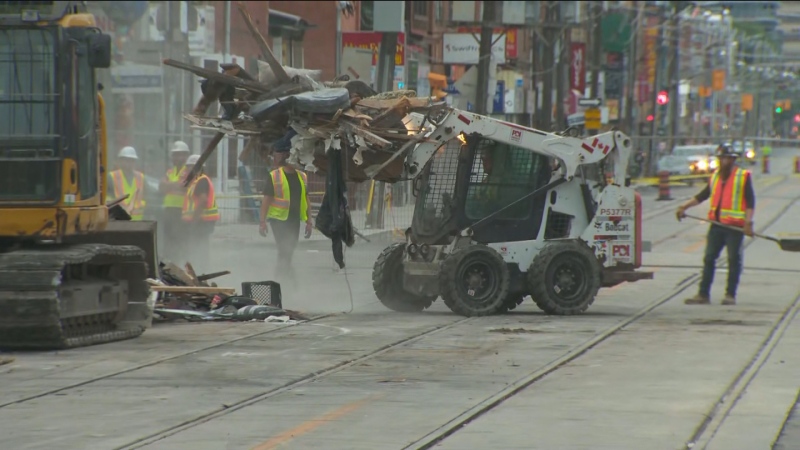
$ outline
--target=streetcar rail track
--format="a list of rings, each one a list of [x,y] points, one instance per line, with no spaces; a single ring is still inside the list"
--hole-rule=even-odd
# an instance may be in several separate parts
[[[575,360],[601,343],[606,341],[628,326],[638,321],[659,307],[674,299],[684,291],[700,281],[699,273],[695,273],[682,280],[671,292],[646,306],[619,323],[608,328],[582,344],[572,349],[546,366],[526,375],[465,411],[420,439],[404,447],[405,449],[427,450],[437,445],[467,425],[550,374],[567,364]],[[776,215],[759,228],[759,232],[764,232],[786,214],[800,197],[799,195],[778,211]],[[719,268],[727,266],[727,260],[719,261],[715,267]],[[793,309],[789,308],[777,323],[782,323],[784,317]],[[793,308],[797,308],[800,301],[800,295],[793,304]],[[755,240],[744,243],[745,248],[753,244]],[[717,413],[713,412],[706,417],[708,421]],[[694,433],[700,437],[701,433]]]
[[[704,450],[711,442],[744,393],[776,348],[789,326],[800,311],[800,292],[798,292],[792,303],[784,310],[779,318],[771,328],[769,333],[747,364],[737,375],[724,392],[717,400],[709,413],[705,415],[703,420],[686,443],[686,448]]]
[[[657,299],[624,320],[602,331],[591,339],[575,347],[547,365],[519,379],[490,397],[474,406],[422,438],[403,448],[405,449],[415,448],[421,450],[428,449],[436,445],[469,423],[535,383],[609,339],[626,327],[638,321],[657,308],[674,299],[693,286],[700,280],[699,274],[695,273],[681,280],[671,292]],[[286,383],[282,386],[202,415],[116,448],[114,450],[127,450],[138,449],[215,419],[222,417],[304,384],[318,380],[398,348],[429,336],[435,332],[454,327],[473,320],[473,318],[466,318],[440,327],[435,330],[426,331],[385,346],[344,363],[307,375],[300,379]],[[770,220],[761,227],[760,231],[766,230],[781,218],[795,202],[790,202]],[[717,267],[724,267],[728,262],[722,261]],[[752,245],[753,241],[745,242],[745,247]]]

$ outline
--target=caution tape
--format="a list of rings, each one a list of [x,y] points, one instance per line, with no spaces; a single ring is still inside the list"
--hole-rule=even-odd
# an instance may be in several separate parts
[[[215,197],[218,199],[262,199],[264,195],[250,195],[246,196],[236,195],[216,195]],[[324,195],[324,192],[309,192],[308,195],[315,196]]]
[[[697,174],[693,175],[680,175],[670,176],[668,179],[671,184],[678,182],[698,180],[701,180],[710,178],[711,174]],[[658,185],[662,179],[658,177],[649,177],[647,178],[632,179],[632,183],[639,184]]]

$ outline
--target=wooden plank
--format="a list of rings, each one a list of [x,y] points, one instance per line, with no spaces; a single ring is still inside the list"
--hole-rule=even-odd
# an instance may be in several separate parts
[[[220,272],[216,272],[208,274],[204,274],[197,277],[198,281],[205,281],[227,275],[231,274],[231,272],[229,271],[222,271]]]
[[[179,293],[192,294],[221,294],[232,295],[236,293],[236,288],[211,287],[201,286],[151,286],[150,289],[155,292]]]
[[[349,131],[358,135],[365,139],[367,141],[382,148],[390,147],[392,144],[391,142],[376,135],[362,128],[348,122],[342,122],[345,127],[349,129]]]
[[[404,97],[400,99],[382,99],[368,98],[359,100],[357,104],[358,106],[363,107],[382,110],[392,108],[403,101],[403,99],[407,100],[410,108],[415,109],[422,109],[434,106],[427,98],[412,97],[412,98]]]
[[[197,162],[192,169],[187,175],[184,185],[188,187],[191,182],[192,182],[202,169],[203,164],[208,159],[225,135],[225,133],[217,132],[209,143],[204,151],[200,156]]]
[[[269,88],[257,82],[243,79],[223,73],[217,72],[171,59],[164,59],[162,63],[168,66],[188,71],[200,77],[219,82],[224,84],[265,94],[270,92]]]
[[[254,25],[252,19],[243,2],[237,2],[237,6],[244,20],[247,27],[260,49],[267,63],[275,75],[277,80],[281,83],[288,83],[290,78],[281,64],[277,60],[265,39]]]

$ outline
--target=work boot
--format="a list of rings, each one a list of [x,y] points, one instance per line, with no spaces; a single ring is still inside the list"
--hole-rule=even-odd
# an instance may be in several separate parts
[[[710,299],[707,297],[698,294],[693,297],[686,299],[684,303],[687,305],[705,305],[710,304]]]
[[[721,303],[723,305],[727,305],[731,306],[736,304],[736,301],[734,296],[730,295],[725,295],[725,296]]]

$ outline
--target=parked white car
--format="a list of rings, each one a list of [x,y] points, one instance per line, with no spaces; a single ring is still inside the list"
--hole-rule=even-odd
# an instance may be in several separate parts
[[[717,145],[689,145],[675,146],[671,153],[660,158],[657,164],[658,171],[667,171],[672,175],[682,175],[705,174],[713,172],[717,167],[718,163],[717,158],[714,156]]]

